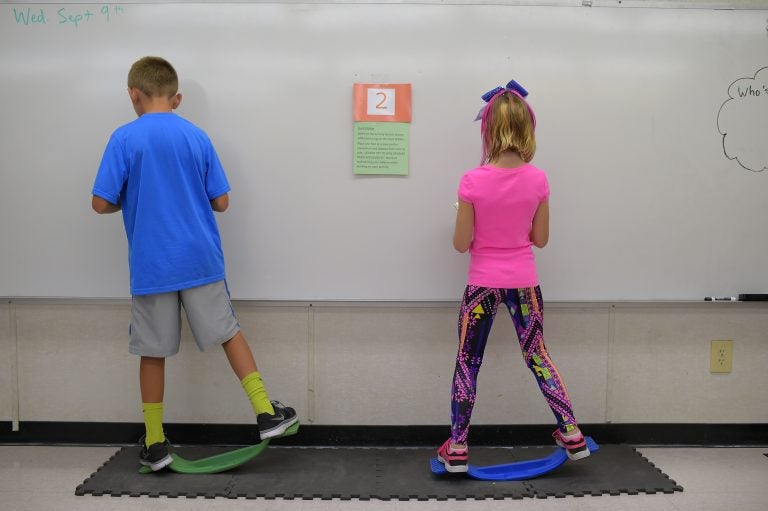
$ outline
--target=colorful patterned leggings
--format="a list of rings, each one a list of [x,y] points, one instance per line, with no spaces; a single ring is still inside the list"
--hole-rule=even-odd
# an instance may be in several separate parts
[[[476,395],[476,383],[486,344],[499,303],[504,303],[509,310],[527,366],[531,369],[548,404],[554,413],[560,430],[565,433],[574,429],[577,425],[565,386],[546,350],[543,337],[543,305],[539,286],[531,288],[507,289],[487,288],[469,285],[466,289],[460,311],[459,326],[459,345],[452,388],[451,427],[451,438],[454,443],[463,444],[467,442],[470,421]]]

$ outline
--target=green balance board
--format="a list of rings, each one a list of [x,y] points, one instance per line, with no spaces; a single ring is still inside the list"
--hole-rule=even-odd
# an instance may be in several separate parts
[[[249,461],[263,452],[265,448],[270,444],[270,438],[257,444],[226,452],[209,457],[196,460],[187,460],[176,453],[172,453],[173,462],[166,468],[178,473],[191,474],[211,474],[226,471],[237,467]],[[298,422],[288,428],[281,437],[293,435],[297,433],[299,428]],[[146,466],[142,466],[139,471],[143,474],[152,473],[152,470]]]

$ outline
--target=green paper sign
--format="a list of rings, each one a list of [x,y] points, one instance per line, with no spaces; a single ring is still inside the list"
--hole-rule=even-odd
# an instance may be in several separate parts
[[[354,130],[354,174],[408,175],[409,153],[409,142],[410,124],[394,122],[356,122]]]

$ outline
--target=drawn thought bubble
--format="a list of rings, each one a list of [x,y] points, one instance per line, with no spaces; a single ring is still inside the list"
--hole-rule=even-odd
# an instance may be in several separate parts
[[[731,83],[728,89],[729,99],[724,102],[718,113],[718,129],[723,138],[723,150],[728,159],[735,159],[743,168],[758,172],[768,169],[768,66],[756,72],[754,78],[741,78]]]

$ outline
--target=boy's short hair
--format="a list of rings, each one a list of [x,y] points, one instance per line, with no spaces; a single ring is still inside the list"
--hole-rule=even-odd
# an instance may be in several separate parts
[[[136,88],[151,97],[170,97],[175,95],[178,90],[178,77],[176,72],[172,65],[166,60],[160,57],[147,56],[138,60],[132,65],[128,75],[127,84],[129,88]]]
[[[488,106],[490,110],[482,134],[484,163],[496,160],[502,152],[509,150],[517,152],[524,161],[530,162],[536,150],[536,145],[533,120],[529,108],[520,97],[510,92],[497,95]]]

